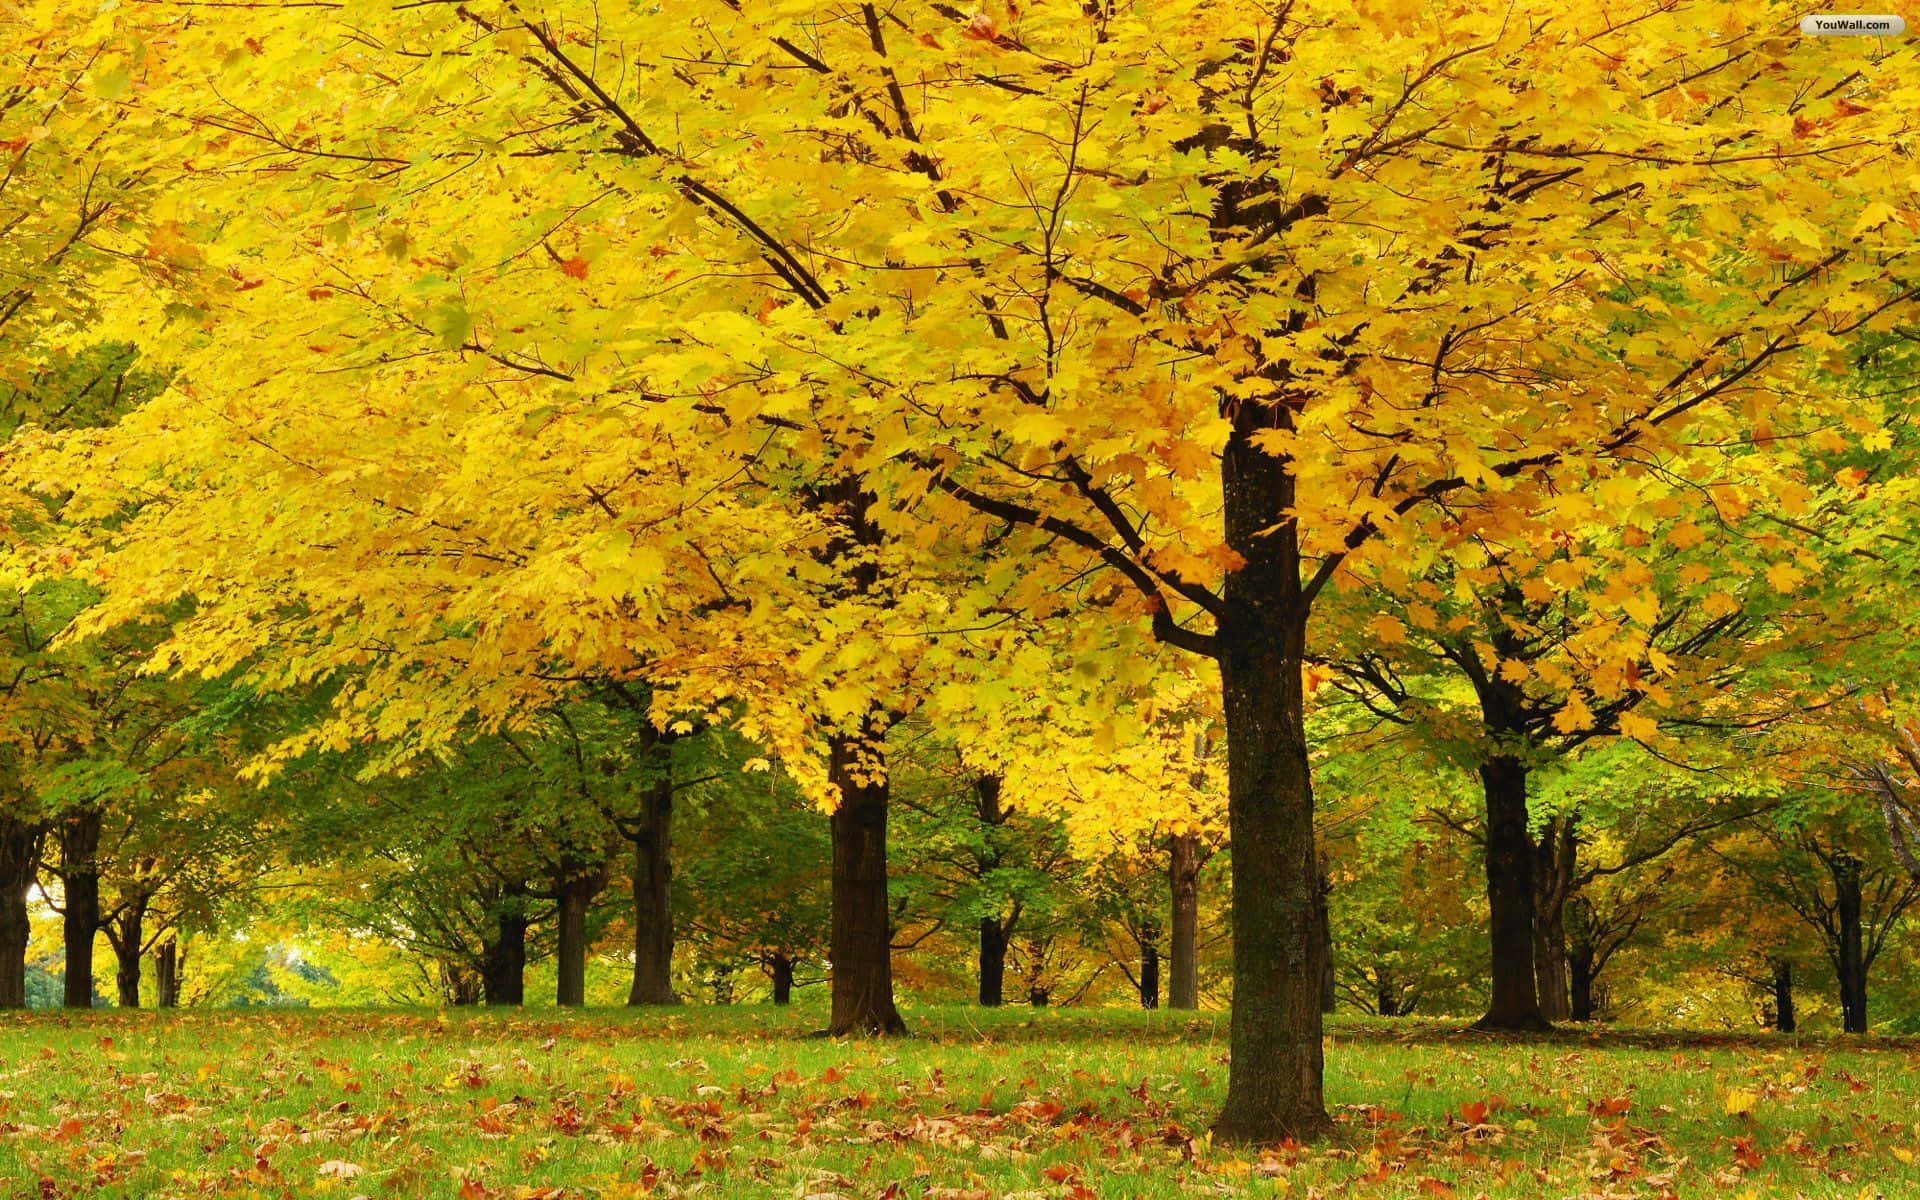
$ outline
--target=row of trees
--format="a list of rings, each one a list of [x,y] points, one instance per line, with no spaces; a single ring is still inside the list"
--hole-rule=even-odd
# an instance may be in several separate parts
[[[581,999],[596,896],[631,876],[636,998],[667,998],[675,757],[688,738],[753,746],[734,778],[775,773],[824,810],[833,1032],[897,1033],[889,845],[922,729],[962,763],[973,814],[1032,813],[1073,846],[1171,843],[1169,942],[1193,946],[1194,834],[1225,835],[1232,1019],[1223,1137],[1312,1137],[1328,1127],[1319,1085],[1334,901],[1372,859],[1327,853],[1438,820],[1471,831],[1485,864],[1491,1028],[1530,1028],[1574,1007],[1621,936],[1601,882],[1668,871],[1773,879],[1783,905],[1833,933],[1850,1013],[1906,885],[1868,884],[1868,833],[1909,845],[1910,396],[1912,48],[1795,38],[1789,7],[1650,0],[1643,13],[1569,13],[1546,1],[1451,7],[1188,0],[1168,4],[799,5],[743,0],[634,10],[498,4],[147,9],[65,21],[57,3],[9,10],[4,269],[1,316],[20,429],[9,442],[8,857],[5,946],[19,939],[31,869],[54,831],[77,961],[104,917],[88,813],[151,802],[160,847],[210,829],[204,896],[217,905],[234,846],[297,829],[315,863],[395,859],[395,921],[406,889],[458,877],[481,982],[510,992],[535,904],[551,905],[560,999]],[[1783,884],[1787,842],[1812,848],[1836,891]],[[80,380],[131,345],[143,367]],[[1472,816],[1441,794],[1477,782]],[[1171,990],[1195,986],[1181,949]]]

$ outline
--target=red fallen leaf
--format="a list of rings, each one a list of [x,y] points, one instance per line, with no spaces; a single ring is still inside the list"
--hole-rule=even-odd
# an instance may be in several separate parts
[[[1759,1150],[1752,1136],[1740,1136],[1733,1139],[1734,1153],[1733,1157],[1737,1166],[1750,1169],[1759,1166],[1764,1157],[1763,1153]]]
[[[1629,1111],[1631,1104],[1630,1098],[1624,1096],[1620,1096],[1589,1102],[1587,1107],[1590,1114],[1597,1116],[1613,1116],[1623,1114]]]
[[[830,1066],[821,1074],[820,1083],[830,1084],[840,1082],[845,1078],[845,1074],[835,1067]]]
[[[1074,1183],[1066,1192],[1066,1200],[1099,1200],[1097,1193],[1082,1184]]]
[[[53,1136],[54,1140],[59,1141],[70,1140],[78,1138],[84,1130],[84,1123],[79,1117],[69,1117],[60,1121]]]
[[[458,1195],[460,1200],[490,1200],[498,1194],[475,1178],[462,1175]]]
[[[1429,1177],[1421,1179],[1418,1190],[1424,1195],[1441,1196],[1450,1195],[1454,1189],[1454,1185],[1447,1181],[1436,1178]]]
[[[583,258],[575,256],[561,261],[560,268],[563,273],[573,278],[583,280],[588,277],[589,263]]]
[[[1489,1113],[1489,1105],[1483,1101],[1475,1101],[1463,1104],[1460,1108],[1460,1116],[1467,1123],[1473,1125],[1484,1124]]]
[[[1045,1168],[1042,1173],[1049,1181],[1056,1183],[1063,1183],[1077,1177],[1079,1173],[1078,1168],[1067,1164],[1054,1164]]]

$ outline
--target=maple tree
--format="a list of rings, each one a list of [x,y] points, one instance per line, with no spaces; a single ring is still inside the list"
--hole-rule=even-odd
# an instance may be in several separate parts
[[[1471,1],[1442,13],[1403,3],[1002,4],[983,10],[721,1],[614,13],[579,4],[355,5],[126,14],[88,92],[129,115],[106,145],[125,161],[187,165],[141,226],[143,272],[196,285],[186,299],[125,286],[102,323],[168,353],[172,388],[111,429],[18,442],[14,476],[45,491],[73,487],[62,544],[37,565],[100,589],[75,633],[104,629],[192,598],[153,663],[214,676],[245,667],[266,687],[334,686],[330,713],[282,752],[383,740],[404,754],[537,719],[584,679],[647,679],[657,726],[689,713],[760,738],[835,813],[835,1028],[898,1028],[887,965],[884,734],[969,648],[934,631],[978,627],[1000,608],[1082,643],[1119,678],[1146,634],[1217,664],[1232,876],[1232,1078],[1216,1129],[1227,1138],[1309,1137],[1324,1132],[1320,1024],[1327,941],[1305,707],[1316,612],[1378,587],[1405,594],[1434,553],[1469,541],[1549,546],[1573,491],[1594,489],[1616,523],[1654,529],[1670,496],[1652,483],[1699,443],[1755,441],[1759,421],[1877,435],[1827,384],[1855,338],[1908,317],[1913,49],[1796,38],[1787,5],[1652,0],[1629,14]],[[567,868],[554,891],[582,890],[592,871]]]

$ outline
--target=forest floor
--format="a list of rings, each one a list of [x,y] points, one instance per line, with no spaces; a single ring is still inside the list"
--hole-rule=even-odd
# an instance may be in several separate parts
[[[513,1013],[263,1010],[0,1017],[0,1198],[326,1197],[575,1200],[707,1196],[722,1200],[1111,1200],[1135,1197],[1730,1197],[1920,1198],[1920,1044],[1909,1040],[1566,1033],[1531,1039],[1482,1038],[1434,1023],[1334,1023],[1325,1060],[1337,1138],[1309,1148],[1213,1145],[1205,1130],[1225,1084],[1224,1016],[1151,1013],[913,1008],[909,1041],[846,1042],[807,1037],[823,1015],[803,1007]]]

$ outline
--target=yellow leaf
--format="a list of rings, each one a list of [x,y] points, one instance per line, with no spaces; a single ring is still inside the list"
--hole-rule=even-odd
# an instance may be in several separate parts
[[[1736,1088],[1729,1091],[1724,1098],[1724,1110],[1727,1116],[1738,1116],[1752,1113],[1757,1105],[1758,1097],[1756,1093],[1749,1090]]]

